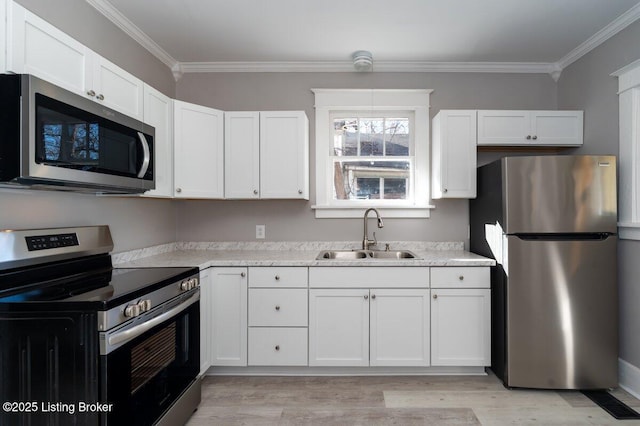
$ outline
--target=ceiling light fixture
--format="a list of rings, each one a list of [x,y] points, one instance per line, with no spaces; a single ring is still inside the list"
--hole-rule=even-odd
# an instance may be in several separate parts
[[[353,53],[352,57],[355,70],[359,72],[364,72],[371,71],[373,64],[373,60],[371,52],[363,50],[360,50]]]

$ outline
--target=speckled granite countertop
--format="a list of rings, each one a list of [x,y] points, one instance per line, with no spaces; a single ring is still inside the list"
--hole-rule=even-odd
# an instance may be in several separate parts
[[[173,243],[155,247],[116,254],[113,257],[114,266],[122,268],[133,267],[157,267],[192,266],[204,269],[213,266],[227,267],[235,266],[361,266],[491,266],[495,264],[494,260],[465,251],[462,243],[398,242],[390,242],[392,250],[405,249],[413,251],[420,259],[377,260],[368,259],[350,260],[317,260],[316,258],[321,250],[334,249],[356,249],[358,243],[348,242],[308,242],[302,243],[282,242],[280,243]]]

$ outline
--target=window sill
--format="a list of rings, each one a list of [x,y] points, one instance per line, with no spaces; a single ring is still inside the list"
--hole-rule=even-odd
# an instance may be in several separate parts
[[[640,240],[640,223],[628,222],[619,222],[618,225],[618,233],[619,239],[624,240]]]
[[[381,206],[329,206],[313,205],[311,208],[315,210],[315,217],[320,219],[329,218],[362,218],[366,210],[371,207],[377,208],[383,218],[430,218],[430,210],[436,207],[432,205],[428,205],[412,207],[404,206],[399,207]]]

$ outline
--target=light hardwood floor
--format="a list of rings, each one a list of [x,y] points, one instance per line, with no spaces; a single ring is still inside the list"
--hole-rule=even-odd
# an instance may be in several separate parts
[[[580,393],[572,391],[507,390],[493,374],[485,376],[335,377],[270,377],[208,376],[203,381],[201,405],[186,425],[191,426],[216,425],[478,425],[618,425],[625,426],[640,425],[640,421],[620,421],[616,420]],[[632,408],[640,412],[640,401],[618,388],[613,394]]]

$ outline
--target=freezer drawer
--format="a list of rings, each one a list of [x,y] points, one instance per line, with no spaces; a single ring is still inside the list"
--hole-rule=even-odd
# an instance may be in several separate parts
[[[616,273],[616,252],[617,240],[614,235],[600,241],[570,240],[523,240],[516,236],[508,236],[506,240],[508,257],[505,267],[507,277],[506,286],[506,364],[505,385],[515,387],[562,389],[597,389],[617,387],[618,330],[617,321],[618,315]]]

